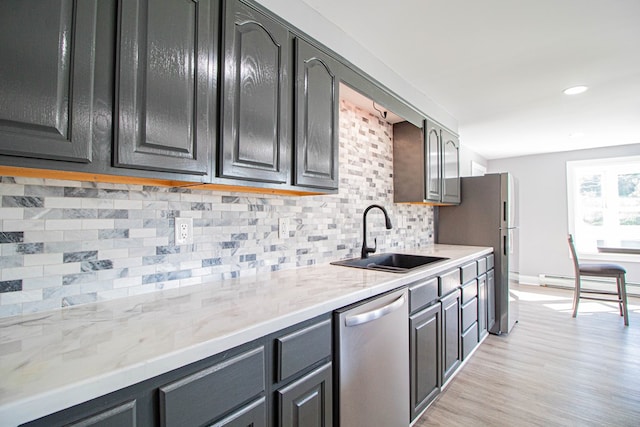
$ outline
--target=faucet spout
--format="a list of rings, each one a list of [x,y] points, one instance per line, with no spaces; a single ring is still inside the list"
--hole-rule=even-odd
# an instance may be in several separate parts
[[[373,204],[366,208],[363,214],[363,241],[361,253],[361,258],[366,259],[370,253],[374,253],[377,249],[377,239],[374,238],[374,247],[372,248],[367,246],[367,225],[366,218],[368,213],[371,209],[376,208],[380,209],[383,213],[385,218],[385,223],[386,229],[392,229],[391,221],[387,212],[385,208],[381,205]]]

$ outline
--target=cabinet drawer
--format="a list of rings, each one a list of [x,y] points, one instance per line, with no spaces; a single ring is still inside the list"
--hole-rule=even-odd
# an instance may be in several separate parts
[[[433,278],[413,285],[409,285],[409,290],[410,312],[412,313],[426,306],[438,298],[438,277]]]
[[[490,254],[486,259],[487,259],[487,271],[494,268],[494,254]]]
[[[462,299],[460,303],[465,304],[478,295],[478,284],[477,280],[473,280],[462,287]]]
[[[100,413],[94,415],[77,422],[66,425],[69,427],[86,427],[90,426],[95,427],[105,427],[109,426],[128,427],[136,427],[136,401],[132,400]]]
[[[263,427],[267,427],[266,402],[265,397],[262,397],[248,405],[244,406],[230,415],[225,417],[224,419],[210,426],[211,427],[236,427],[240,426]]]
[[[464,361],[478,344],[478,326],[477,321],[468,329],[462,334],[462,358]]]
[[[476,278],[478,274],[476,261],[472,262],[461,267],[460,266],[461,276],[461,283],[465,284],[466,283]]]
[[[487,269],[487,259],[486,257],[477,260],[477,265],[478,275],[480,275],[486,273]]]
[[[462,306],[462,330],[464,331],[468,329],[474,322],[477,322],[478,313],[477,309],[478,305],[477,302],[477,298],[474,298]]]
[[[456,269],[439,277],[439,296],[443,296],[448,294],[456,289],[460,286],[460,269]]]
[[[330,356],[332,342],[331,319],[321,322],[276,339],[276,362],[277,366],[276,377],[276,381],[280,381]]]
[[[162,387],[159,390],[161,418],[161,425],[166,427],[190,425],[203,425],[217,418],[224,413],[247,401],[265,390],[265,354],[264,347],[260,347],[237,356]]]

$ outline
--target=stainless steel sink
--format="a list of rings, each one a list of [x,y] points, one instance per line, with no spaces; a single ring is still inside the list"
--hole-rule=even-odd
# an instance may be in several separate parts
[[[343,260],[330,263],[336,265],[368,269],[379,270],[398,273],[405,273],[413,269],[450,258],[440,257],[389,253],[371,256],[367,258],[358,258]]]

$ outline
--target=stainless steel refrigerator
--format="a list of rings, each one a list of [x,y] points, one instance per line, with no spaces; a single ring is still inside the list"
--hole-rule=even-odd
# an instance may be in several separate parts
[[[457,206],[442,206],[437,209],[436,243],[489,246],[494,248],[495,288],[495,308],[496,322],[488,331],[494,334],[508,334],[518,320],[518,297],[515,292],[519,280],[518,257],[518,241],[516,187],[513,177],[507,173],[481,175],[480,177],[461,177],[461,204]]]

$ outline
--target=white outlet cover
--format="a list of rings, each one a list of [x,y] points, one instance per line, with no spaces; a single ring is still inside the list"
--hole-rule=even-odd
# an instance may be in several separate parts
[[[193,218],[181,218],[175,217],[175,244],[178,245],[193,244]]]
[[[289,219],[287,218],[280,218],[278,222],[278,236],[280,239],[284,239],[289,237],[290,230],[290,226]]]

